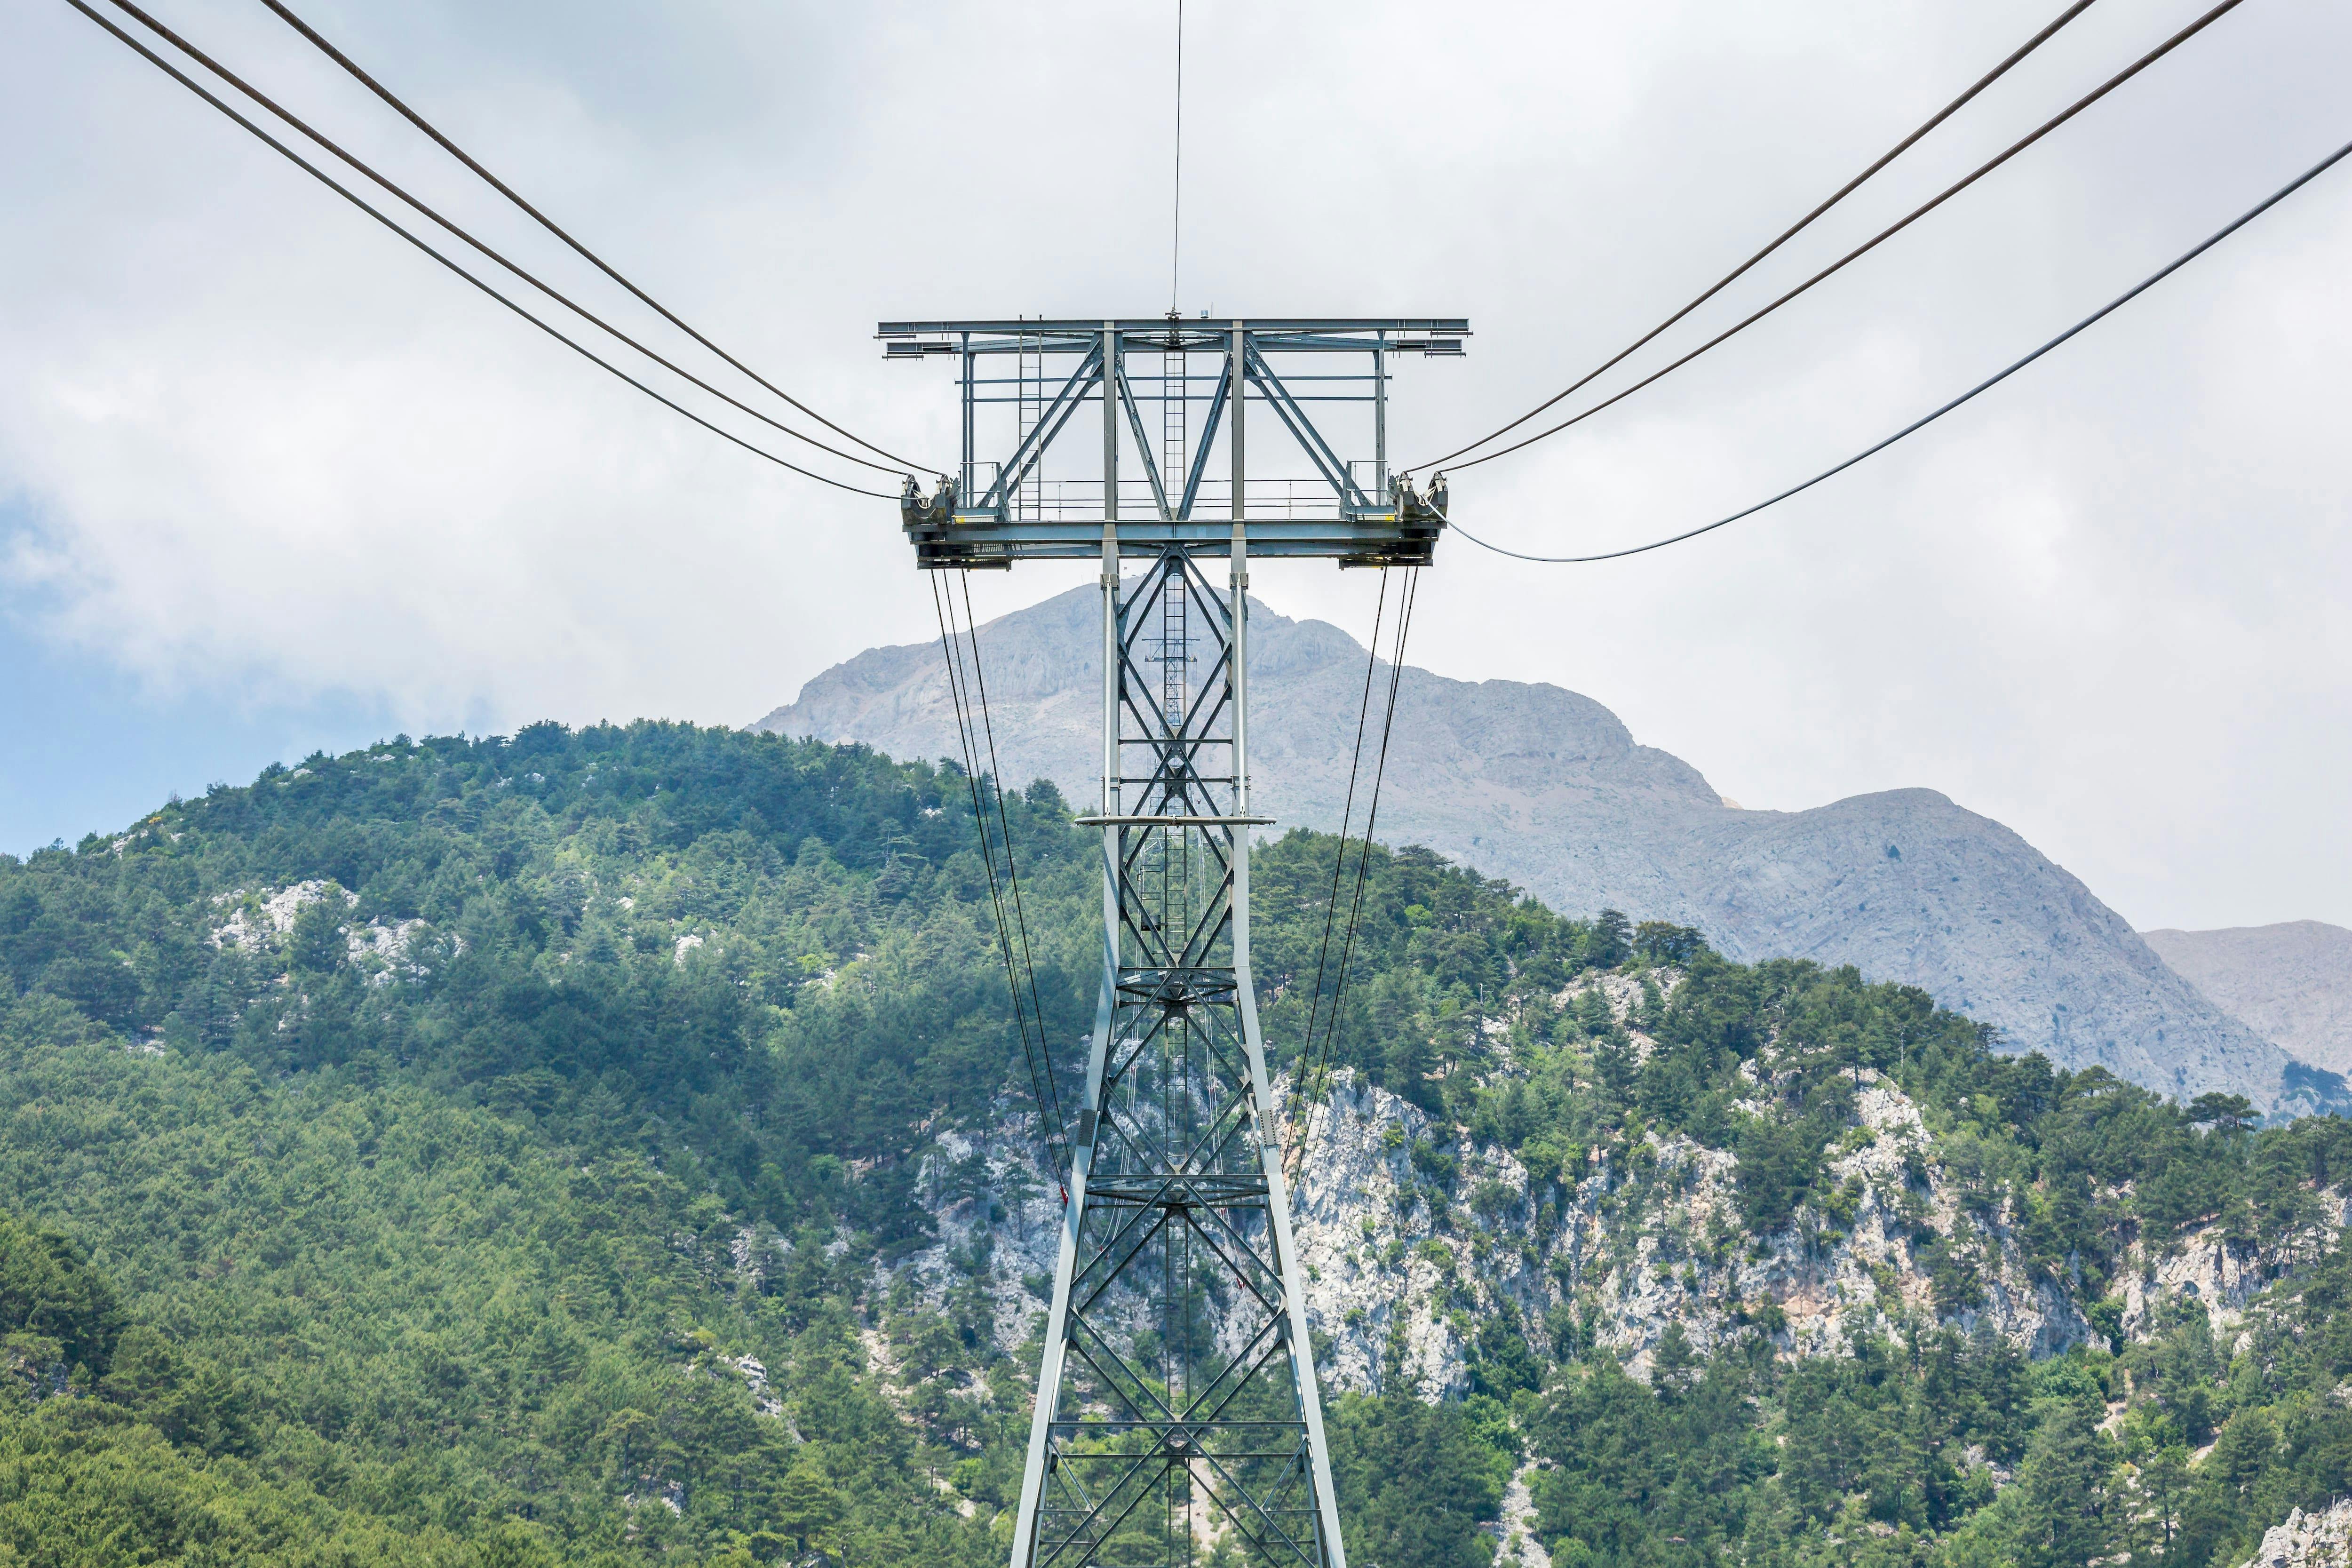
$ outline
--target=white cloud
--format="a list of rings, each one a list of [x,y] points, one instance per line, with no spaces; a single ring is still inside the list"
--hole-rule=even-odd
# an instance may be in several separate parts
[[[890,509],[777,474],[608,383],[392,240],[62,9],[24,12],[0,71],[0,133],[35,153],[1,167],[0,479],[34,517],[0,571],[52,632],[157,683],[378,694],[412,728],[652,713],[740,721],[861,646],[920,637],[929,615]],[[1419,658],[1447,673],[1552,679],[1599,697],[1748,804],[1799,806],[1862,790],[1925,783],[2011,823],[2143,924],[2352,917],[2352,831],[2340,806],[2352,709],[2342,442],[2352,177],[2341,170],[2090,335],[1908,445],[1782,509],[1692,547],[1597,570],[1548,574],[1452,547],[1423,594]],[[1190,5],[1183,305],[1223,311],[1462,311],[1479,331],[1467,363],[1409,367],[1399,406],[1409,458],[1507,418],[1686,298],[2046,19],[2043,0],[1971,6],[1262,6]],[[944,375],[881,361],[867,333],[881,316],[1155,310],[1168,288],[1168,7],[462,7],[320,8],[314,20],[625,269],[845,424],[929,454],[953,442]],[[1632,540],[1739,506],[1879,437],[2138,278],[2333,145],[2352,15],[2317,0],[2244,7],[2014,165],[1718,354],[1570,435],[1456,482],[1464,519],[1509,542]],[[1685,345],[1794,280],[2181,24],[2196,5],[2097,7],[1853,204],[1676,334]],[[637,326],[646,315],[467,180],[257,8],[189,0],[169,16],[520,257]],[[1265,575],[1278,605],[1360,624],[1361,580],[1296,569]],[[981,584],[990,603],[1043,596],[1060,575]]]

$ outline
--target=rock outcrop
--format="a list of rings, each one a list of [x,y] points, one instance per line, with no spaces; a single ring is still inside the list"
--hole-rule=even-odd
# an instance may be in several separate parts
[[[1309,1312],[1327,1387],[1367,1392],[1404,1389],[1432,1400],[1471,1389],[1480,1326],[1501,1317],[1532,1339],[1571,1334],[1643,1377],[1674,1328],[1699,1355],[1759,1328],[1788,1356],[1843,1353],[1857,1334],[1920,1321],[1991,1333],[2037,1359],[2095,1337],[2077,1280],[2032,1268],[2006,1214],[1974,1210],[1910,1099],[1868,1068],[1857,1075],[1854,1123],[1828,1152],[1826,1175],[1790,1225],[1760,1237],[1746,1230],[1738,1205],[1738,1161],[1733,1152],[1654,1133],[1613,1160],[1599,1154],[1556,1180],[1535,1180],[1516,1158],[1345,1072],[1310,1115],[1311,1159],[1302,1163],[1295,1215]],[[996,1342],[1009,1351],[1035,1332],[1050,1283],[1061,1213],[1018,1105],[1004,1103],[1000,1134],[944,1133],[929,1157],[917,1188],[938,1222],[938,1240],[903,1263],[934,1302],[972,1279],[988,1293]],[[2342,1191],[2328,1190],[2316,1226],[2267,1252],[2229,1240],[2215,1223],[2163,1249],[2132,1249],[2108,1289],[2122,1300],[2121,1332],[2136,1339],[2161,1331],[2166,1302],[2198,1301],[2221,1335],[2236,1330],[2255,1294],[2332,1247],[2352,1214]],[[1629,1021],[1635,986],[1613,975],[1602,982],[1620,1021]]]
[[[2352,1500],[2337,1500],[2323,1511],[2306,1513],[2298,1509],[2291,1513],[2285,1521],[2267,1531],[2248,1568],[2341,1568],[2352,1560]]]
[[[1937,1317],[1934,1283],[1919,1255],[1927,1237],[1960,1238],[1981,1279],[1981,1299],[1950,1315],[1965,1332],[1980,1322],[2032,1355],[2048,1355],[2089,1336],[2088,1323],[2057,1282],[2032,1279],[2004,1222],[1974,1227],[1961,1215],[1909,1100],[1865,1071],[1858,1125],[1829,1168],[1837,1215],[1810,1214],[1774,1236],[1749,1237],[1739,1221],[1733,1153],[1653,1133],[1621,1163],[1596,1159],[1573,1184],[1538,1193],[1517,1161],[1431,1125],[1419,1110],[1381,1090],[1349,1082],[1316,1112],[1315,1159],[1299,1190],[1299,1234],[1312,1320],[1332,1340],[1325,1370],[1340,1386],[1377,1389],[1391,1335],[1403,1350],[1392,1363],[1424,1398],[1467,1391],[1473,1326],[1506,1300],[1534,1333],[1564,1321],[1640,1375],[1673,1326],[1703,1356],[1753,1322],[1762,1324],[1787,1354],[1842,1353],[1855,1332],[1909,1315]],[[1461,1171],[1453,1194],[1413,1180],[1409,1153],[1415,1142],[1433,1142]]]

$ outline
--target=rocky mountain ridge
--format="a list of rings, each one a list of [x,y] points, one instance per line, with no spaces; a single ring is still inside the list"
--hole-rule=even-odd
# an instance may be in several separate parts
[[[1419,843],[1520,885],[1559,910],[1586,914],[1604,907],[1696,927],[1732,959],[1798,956],[1924,987],[1941,1003],[2000,1027],[2008,1048],[2042,1050],[2065,1067],[2100,1065],[2134,1082],[2186,1098],[2210,1089],[2245,1093],[2264,1110],[2315,1110],[2342,1101],[2342,1080],[2297,1062],[2187,984],[2084,886],[2009,829],[1925,788],[1881,792],[1798,813],[1746,811],[1727,804],[1694,766],[1636,741],[1619,719],[1593,700],[1544,683],[1455,681],[1408,666],[1403,674],[1378,835],[1391,843]],[[1252,604],[1255,803],[1285,826],[1336,828],[1341,813],[1367,655],[1350,636],[1325,623],[1290,619]],[[1073,801],[1098,794],[1097,590],[1075,589],[982,626],[996,751],[1009,777],[1051,777]],[[867,744],[899,757],[955,754],[954,715],[935,646],[873,648],[809,681],[795,701],[757,721],[756,730]]]
[[[2253,927],[2204,931],[2155,930],[2140,933],[2149,948],[2214,1003],[2302,1061],[2336,1071],[2352,1070],[2352,931],[2312,920]]]

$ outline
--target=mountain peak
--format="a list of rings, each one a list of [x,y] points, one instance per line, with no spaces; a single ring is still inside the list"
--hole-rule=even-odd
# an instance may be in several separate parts
[[[1729,957],[1802,957],[1911,984],[2000,1030],[2005,1049],[2041,1049],[2065,1067],[2098,1066],[2167,1094],[2242,1091],[2264,1107],[2315,1106],[2342,1088],[2331,1074],[2288,1073],[2290,1058],[2176,973],[2108,906],[2011,829],[1923,786],[1862,795],[1800,812],[1748,811],[1733,806],[1686,761],[1638,742],[1620,718],[1595,699],[1543,682],[1457,680],[1408,665],[1402,678],[1377,836],[1391,843],[1417,843],[1522,886],[1560,911],[1586,915],[1603,907],[1696,927]],[[1361,643],[1329,623],[1286,617],[1251,599],[1254,801],[1285,826],[1339,827],[1368,655]],[[1010,783],[1047,776],[1075,801],[1099,794],[1099,590],[1086,584],[980,626],[997,756]],[[936,644],[873,648],[818,676],[751,728],[799,737],[862,742],[902,758],[956,754],[956,723]]]

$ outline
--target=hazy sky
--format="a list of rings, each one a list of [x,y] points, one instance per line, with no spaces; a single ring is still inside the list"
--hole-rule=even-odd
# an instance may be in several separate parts
[[[7,662],[0,847],[118,825],[164,791],[383,733],[648,714],[744,722],[862,647],[920,637],[930,612],[890,505],[828,492],[762,465],[599,376],[383,234],[53,0],[9,0],[0,125],[0,654]],[[1748,806],[1797,808],[1865,791],[1925,784],[2014,826],[2142,927],[2352,919],[2352,469],[2346,464],[2352,167],[2341,167],[2210,258],[1958,416],[1796,502],[1694,545],[1601,568],[1524,567],[1452,543],[1424,587],[1412,658],[1449,676],[1551,680],[1595,697]],[[1188,14],[1182,307],[1230,314],[1466,314],[1477,331],[1465,362],[1407,365],[1397,414],[1402,456],[1433,455],[1563,385],[1776,232],[2050,17],[2059,2],[1421,5],[1191,3]],[[941,365],[884,364],[869,332],[884,316],[1149,314],[1168,302],[1171,4],[959,6],[309,2],[310,18],[591,244],[804,398],[879,439],[951,453],[952,395]],[[1455,482],[1456,517],[1521,547],[1601,547],[1688,525],[1779,489],[1906,422],[2107,299],[2351,136],[2352,9],[2330,0],[2250,0],[2179,53],[1804,302],[1580,431]],[[1992,152],[2203,9],[2204,0],[2106,0],[1675,341],[1693,343]],[[635,322],[644,318],[247,0],[154,0],[160,14],[515,252]],[[1362,631],[1370,583],[1324,568],[1264,572],[1270,602]],[[1042,597],[1077,578],[1041,569],[977,584],[996,609]]]

